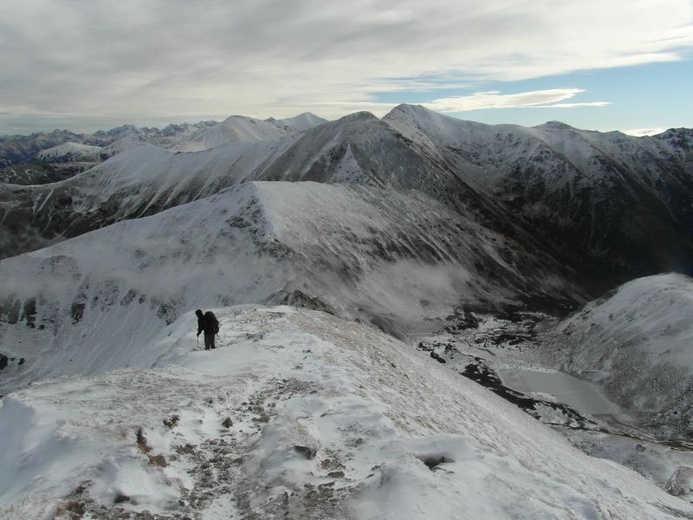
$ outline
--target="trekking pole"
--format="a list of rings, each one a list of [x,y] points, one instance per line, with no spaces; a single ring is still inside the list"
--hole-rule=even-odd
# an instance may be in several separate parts
[[[196,350],[199,350],[199,334],[197,337],[197,346]]]

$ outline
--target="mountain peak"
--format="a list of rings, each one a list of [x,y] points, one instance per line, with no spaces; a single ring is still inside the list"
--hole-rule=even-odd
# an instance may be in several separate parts
[[[290,129],[297,132],[301,133],[328,122],[328,121],[309,112],[305,112],[293,117],[278,120],[273,118],[265,120],[276,126]]]
[[[567,124],[560,121],[552,120],[545,123],[541,125],[534,127],[540,129],[557,130],[576,130],[575,128]]]
[[[342,117],[337,120],[337,123],[345,123],[365,121],[372,120],[380,120],[375,115],[370,112],[366,111],[359,111]]]
[[[392,118],[398,116],[405,115],[410,117],[414,116],[429,115],[442,115],[438,113],[427,108],[422,105],[404,104],[400,104],[395,107],[387,114],[384,117],[384,119]]]

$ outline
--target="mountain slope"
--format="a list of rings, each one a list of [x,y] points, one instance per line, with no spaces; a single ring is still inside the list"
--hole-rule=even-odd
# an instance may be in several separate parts
[[[312,181],[327,183],[344,183],[368,185],[397,190],[416,190],[434,198],[445,202],[468,217],[483,213],[492,213],[493,202],[458,180],[453,172],[412,147],[410,142],[385,122],[366,112],[360,112],[308,131],[272,162],[260,176],[260,180]]]
[[[0,518],[47,518],[77,514],[96,519],[151,515],[164,519],[186,516],[215,520],[230,518],[461,518],[602,518],[648,520],[691,517],[693,506],[670,496],[627,469],[580,453],[551,431],[476,384],[460,379],[393,339],[367,328],[321,313],[278,307],[220,308],[222,349],[190,353],[195,321],[189,315],[161,330],[157,339],[143,347],[169,354],[153,369],[129,369],[95,377],[43,383],[4,399],[0,412],[0,426],[4,442],[0,462],[7,470],[0,477]]]
[[[37,160],[48,162],[66,162],[87,161],[98,162],[104,149],[99,146],[93,146],[70,142],[68,142],[51,148],[43,150],[36,155]]]
[[[169,323],[194,307],[281,300],[296,291],[319,301],[320,305],[343,317],[365,321],[396,335],[441,328],[454,308],[510,310],[530,303],[555,308],[581,293],[559,274],[550,270],[544,261],[506,238],[459,218],[446,206],[414,191],[408,194],[369,187],[308,183],[261,182],[244,184],[146,218],[125,221],[37,251],[0,261],[0,276],[7,281],[0,290],[0,343],[4,357],[26,360],[0,372],[0,389],[15,388],[41,377],[65,375],[54,371],[54,366],[66,366],[62,360],[80,358],[72,373],[90,373],[95,367],[88,361],[93,356],[106,368],[116,368],[106,362],[114,352],[125,349],[139,360],[139,348],[162,323]],[[108,339],[121,327],[131,331],[127,345],[114,345]],[[140,359],[145,365],[153,360]]]
[[[108,154],[115,156],[83,173],[61,182],[39,186],[0,185],[0,217],[5,231],[0,238],[0,259],[43,247],[122,220],[156,213],[165,209],[210,195],[232,185],[258,178],[268,163],[307,128],[322,124],[323,120],[311,114],[304,114],[295,118],[268,122],[234,116],[215,126],[205,126],[190,136],[184,133],[171,148],[198,150],[198,153],[175,153],[140,140],[118,140],[103,150]]]
[[[538,238],[557,258],[593,277],[624,281],[636,277],[663,271],[689,269],[693,253],[693,230],[689,224],[693,219],[693,132],[680,131],[675,137],[636,138],[617,133],[606,134],[577,130],[560,123],[550,123],[534,128],[506,125],[490,126],[446,117],[420,107],[402,105],[382,118],[423,152],[446,166],[473,189],[495,201],[522,230]]]
[[[518,405],[541,406],[540,414],[589,450],[625,463],[689,502],[693,494],[691,458],[670,453],[689,447],[693,360],[689,353],[691,280],[680,274],[635,280],[556,325],[553,317],[639,271],[653,272],[669,265],[690,268],[691,133],[684,128],[647,140],[577,130],[555,122],[531,129],[460,122],[405,105],[381,120],[365,112],[315,127],[311,115],[260,124],[232,119],[215,136],[232,141],[195,153],[176,153],[139,140],[146,132],[126,126],[117,132],[134,136],[111,145],[118,155],[64,182],[43,186],[0,185],[1,234],[0,287],[0,402],[0,468],[0,518],[134,517],[263,518],[282,515],[304,518],[689,518],[691,504],[668,496],[620,466],[583,456],[549,431],[461,375],[472,376]],[[529,362],[567,382],[554,368],[593,382],[615,402],[596,410],[594,421],[543,389],[532,387],[530,399],[511,389],[512,373],[522,372]],[[196,353],[194,308],[213,308],[222,320],[222,350]],[[216,127],[212,123],[158,135],[169,146]],[[258,304],[303,306],[321,313]]]

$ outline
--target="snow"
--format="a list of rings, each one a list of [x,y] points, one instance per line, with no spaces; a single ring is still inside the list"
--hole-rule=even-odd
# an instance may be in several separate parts
[[[266,121],[269,122],[280,128],[289,128],[295,131],[302,133],[321,125],[328,121],[309,112],[306,112],[294,117],[278,120],[271,118]]]
[[[271,119],[264,121],[242,116],[232,116],[220,123],[200,130],[171,146],[170,149],[183,152],[196,152],[206,150],[234,142],[243,142],[248,143],[253,142],[276,141],[289,137],[295,137],[308,130],[326,122],[313,114],[305,113],[290,119],[278,120]]]
[[[191,312],[166,328],[159,341],[171,356],[154,367],[119,370],[96,376],[47,381],[5,397],[0,413],[0,425],[13,431],[3,438],[0,466],[16,470],[0,481],[0,518],[45,518],[81,503],[92,519],[106,511],[152,512],[168,518],[177,513],[207,519],[287,516],[291,518],[586,518],[658,519],[693,515],[693,506],[673,497],[624,467],[584,455],[556,434],[480,386],[455,375],[409,349],[407,345],[374,330],[324,313],[281,307],[244,306],[214,309],[221,322],[220,347],[214,351],[195,351],[195,318]],[[229,417],[233,424],[221,425]]]
[[[176,153],[141,142],[122,143],[124,148],[115,156],[91,169],[61,183],[45,188],[46,192],[57,187],[72,190],[73,207],[71,213],[95,220],[106,217],[112,222],[158,211],[212,195],[229,186],[240,184],[254,177],[264,164],[290,144],[290,140],[263,142],[235,142],[197,153]]]
[[[566,191],[575,193],[585,189],[594,191],[593,197],[601,196],[595,185],[602,188],[620,185],[622,181],[619,171],[628,171],[636,183],[655,193],[667,187],[660,181],[662,161],[667,162],[683,186],[688,184],[681,147],[672,146],[664,137],[640,139],[630,137],[618,132],[604,133],[576,129],[559,122],[550,122],[531,128],[514,125],[489,125],[447,117],[419,106],[399,105],[383,118],[391,127],[412,141],[430,157],[453,166],[457,175],[476,189],[499,198],[505,196],[508,182],[521,171],[523,183],[519,187],[529,195],[532,190],[548,191],[540,197],[544,199]],[[665,201],[671,198],[662,191]]]
[[[79,143],[68,142],[40,151],[35,158],[47,162],[64,161],[68,159],[76,161],[79,160],[99,160],[100,156],[105,149],[99,146],[92,146]]]

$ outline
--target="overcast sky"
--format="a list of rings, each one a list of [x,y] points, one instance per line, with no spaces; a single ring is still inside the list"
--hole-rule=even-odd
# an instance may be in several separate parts
[[[1,0],[0,13],[0,134],[21,134],[57,128],[85,131],[110,128],[125,123],[147,126],[225,118],[231,115],[284,118],[308,111],[330,120],[363,109],[381,116],[399,103],[415,103],[460,118],[492,123],[506,122],[532,125],[555,119],[586,129],[630,131],[636,129],[693,126],[693,104],[690,93],[693,83],[693,1],[685,0],[253,0]]]

